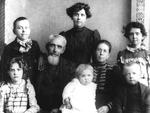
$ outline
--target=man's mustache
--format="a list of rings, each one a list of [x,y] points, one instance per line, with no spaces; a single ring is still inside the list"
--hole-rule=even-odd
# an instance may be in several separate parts
[[[59,56],[59,53],[54,52],[56,53],[51,53],[48,55],[55,56]]]

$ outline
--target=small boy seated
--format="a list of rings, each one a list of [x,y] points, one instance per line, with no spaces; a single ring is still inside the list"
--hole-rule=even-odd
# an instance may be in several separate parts
[[[141,67],[139,62],[128,62],[130,63],[122,64],[121,69],[122,72],[126,83],[124,86],[118,88],[117,90],[117,94],[116,98],[114,102],[114,107],[115,113],[150,113],[150,89],[145,85],[139,82],[141,74]]]

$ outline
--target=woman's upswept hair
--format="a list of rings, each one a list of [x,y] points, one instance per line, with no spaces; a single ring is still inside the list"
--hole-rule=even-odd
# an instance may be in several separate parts
[[[11,79],[9,73],[9,72],[11,68],[14,63],[17,63],[19,66],[23,71],[23,79],[25,79],[26,81],[27,77],[27,73],[28,69],[26,61],[22,58],[24,57],[15,57],[11,59],[10,59],[7,64],[7,76],[5,81],[7,82],[11,81]]]
[[[84,3],[79,2],[66,9],[66,13],[69,14],[67,15],[71,17],[69,18],[72,18],[74,13],[75,13],[83,9],[84,9],[86,14],[87,18],[90,18],[92,15],[90,11],[90,6],[89,5]]]
[[[139,22],[132,22],[128,23],[126,27],[123,27],[123,32],[125,37],[128,39],[130,34],[130,30],[133,28],[139,28],[141,30],[142,36],[145,36],[143,37],[147,36],[147,34],[145,28],[143,24]]]

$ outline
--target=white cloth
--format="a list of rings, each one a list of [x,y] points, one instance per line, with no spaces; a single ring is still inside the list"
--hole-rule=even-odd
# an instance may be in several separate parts
[[[96,87],[96,84],[94,83],[93,82],[88,85],[82,85],[77,78],[73,79],[72,81],[68,83],[64,89],[62,96],[63,96],[63,101],[64,103],[64,99],[68,97],[70,98],[70,102],[72,106],[72,109],[71,110],[64,108],[66,107],[62,108],[62,113],[97,113],[97,110],[95,104]]]

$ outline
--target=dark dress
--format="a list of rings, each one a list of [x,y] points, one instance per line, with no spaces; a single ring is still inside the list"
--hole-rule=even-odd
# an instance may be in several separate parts
[[[96,30],[93,31],[85,27],[81,28],[72,28],[72,29],[65,32],[61,32],[60,34],[64,36],[67,40],[67,44],[66,49],[63,55],[63,57],[72,61],[76,63],[77,65],[83,63],[90,63],[93,52],[93,48],[97,41],[101,39],[99,32]]]
[[[40,48],[38,42],[34,40],[32,40],[32,45],[28,52],[24,52],[24,53],[19,52],[19,48],[22,46],[17,42],[17,37],[15,40],[6,46],[5,46],[1,59],[1,65],[0,63],[1,71],[2,71],[0,77],[1,75],[1,79],[4,80],[6,79],[6,70],[7,72],[6,66],[8,62],[11,58],[18,57],[23,57],[26,62],[27,62],[28,66],[28,72],[27,76],[30,77],[31,82],[33,82],[33,81],[35,78],[34,79],[33,76],[34,73],[34,77],[36,76],[37,68],[38,70],[37,66],[38,62],[37,64],[39,56],[42,55],[42,51],[41,53]]]
[[[58,65],[56,66],[52,66],[48,64],[47,64],[46,68],[40,75],[38,81],[38,91],[37,95],[38,95],[37,99],[41,109],[45,111],[49,112],[53,109],[55,108],[59,108],[62,104],[62,92],[67,83],[71,81],[71,80],[74,76],[74,71],[76,67],[76,65],[72,62],[65,59],[61,57],[60,56],[60,60]]]
[[[116,66],[111,65],[106,63],[102,64],[95,62],[93,63],[92,64],[92,65],[94,69],[94,74],[93,83],[94,81],[97,85],[96,98],[96,105],[97,109],[98,109],[103,106],[106,105],[108,106],[110,111],[109,112],[109,113],[112,112],[113,103],[112,103],[114,99],[115,95],[116,97],[116,92],[115,92],[117,87],[122,84],[122,82],[117,73],[117,69]]]
[[[117,94],[116,98],[114,102],[114,109],[115,113],[150,113],[150,89],[146,86],[139,82],[138,84],[132,86],[130,85],[125,85],[121,87],[120,86],[117,90]]]

